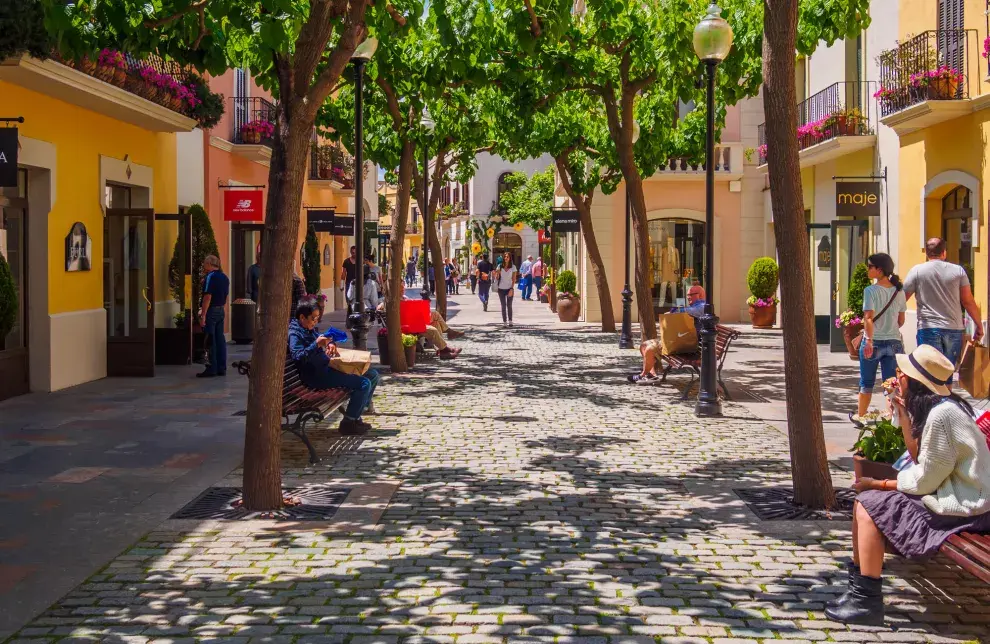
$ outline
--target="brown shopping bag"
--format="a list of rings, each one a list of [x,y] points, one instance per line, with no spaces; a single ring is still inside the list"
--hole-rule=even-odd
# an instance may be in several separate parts
[[[693,317],[686,313],[669,313],[660,316],[660,338],[665,355],[692,353],[698,352],[698,338]]]
[[[959,366],[959,382],[963,387],[973,398],[980,399],[987,398],[990,393],[990,349],[974,342],[969,342],[965,345]]]
[[[370,367],[371,359],[371,353],[367,351],[348,349],[342,349],[338,348],[335,354],[329,358],[330,367],[345,374],[358,375],[364,375]]]

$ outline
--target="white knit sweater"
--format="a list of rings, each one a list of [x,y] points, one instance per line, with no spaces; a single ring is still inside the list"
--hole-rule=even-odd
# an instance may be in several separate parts
[[[918,463],[900,472],[897,479],[899,491],[913,495],[921,495],[927,508],[938,515],[975,516],[990,511],[990,452],[986,439],[970,416],[956,404],[946,400],[931,410],[920,441]]]

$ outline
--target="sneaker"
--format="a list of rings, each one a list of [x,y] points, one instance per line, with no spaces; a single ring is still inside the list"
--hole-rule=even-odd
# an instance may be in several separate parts
[[[214,373],[209,371],[204,371],[195,375],[198,378],[210,378],[217,377],[217,374]]]
[[[513,323],[512,320],[509,320],[508,323],[508,327],[513,327]]]
[[[659,381],[659,377],[655,375],[651,374],[647,374],[637,379],[636,384],[639,385],[651,385],[655,384]]]
[[[488,306],[487,302],[484,302],[483,305],[483,309],[486,313],[488,310]]]
[[[466,332],[453,330],[448,328],[447,335],[448,339],[452,339],[451,340],[460,338],[464,336]]]
[[[340,433],[344,435],[359,435],[367,433],[371,426],[361,421],[351,419],[344,417],[339,426]]]
[[[463,350],[459,348],[453,348],[448,346],[441,350],[437,352],[437,356],[441,359],[448,360],[456,358],[461,352]]]
[[[849,412],[848,417],[851,422],[857,429],[861,429],[865,428],[865,424],[862,418],[853,412]]]

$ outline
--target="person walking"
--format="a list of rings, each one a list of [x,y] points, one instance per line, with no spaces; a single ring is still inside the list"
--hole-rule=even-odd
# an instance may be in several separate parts
[[[416,274],[416,263],[414,257],[410,257],[406,265],[405,282],[407,288],[411,288],[414,282]]]
[[[203,372],[196,375],[201,379],[226,375],[227,366],[226,345],[224,334],[225,308],[228,297],[230,284],[229,279],[222,271],[219,258],[210,254],[204,259],[203,266],[207,273],[204,280],[199,318],[200,324],[208,339],[209,361]]]
[[[896,355],[904,352],[900,329],[905,320],[906,302],[900,278],[894,272],[894,260],[886,252],[868,256],[867,263],[868,277],[877,282],[864,289],[863,303],[864,333],[859,349],[860,374],[857,413],[849,412],[849,419],[858,429],[864,426],[863,418],[867,412],[871,401],[876,380],[876,370],[879,365],[884,382],[896,375]]]
[[[483,306],[483,310],[487,312],[490,292],[493,269],[492,263],[488,261],[488,255],[485,253],[481,255],[481,260],[477,262],[477,276],[478,294]]]
[[[247,273],[247,297],[253,301],[257,305],[260,301],[261,261],[261,249],[259,245],[256,251],[256,262],[250,266]]]
[[[451,281],[453,290],[453,294],[459,294],[459,288],[460,272],[457,263],[454,261],[452,261],[451,266]]]
[[[970,315],[975,325],[973,340],[979,342],[984,335],[980,310],[973,296],[970,282],[967,274],[961,266],[946,262],[946,245],[944,240],[936,237],[928,240],[926,244],[926,262],[912,267],[904,281],[904,290],[907,301],[913,296],[917,296],[918,329],[916,339],[918,345],[930,345],[938,350],[956,366],[959,362],[965,325],[963,310]],[[951,386],[952,376],[947,383]]]
[[[531,271],[533,263],[533,255],[528,255],[526,259],[520,264],[519,271],[522,293],[522,299],[529,301],[532,291],[532,278]]]
[[[470,268],[469,274],[469,278],[471,287],[471,294],[475,294],[478,280],[478,267],[477,269],[478,262],[478,258],[476,255],[472,260],[472,264]]]
[[[496,269],[494,279],[497,286],[501,309],[503,325],[508,327],[512,327],[512,307],[513,293],[518,277],[518,270],[512,263],[510,252],[505,252],[503,256],[503,260],[500,266]]]
[[[431,262],[428,267],[428,271],[429,289],[431,294],[435,294],[436,292],[435,270],[433,265]]]
[[[341,291],[345,294],[345,299],[347,302],[347,312],[348,320],[352,312],[352,302],[346,299],[346,294],[351,284],[356,278],[357,256],[357,250],[356,246],[351,246],[350,251],[350,256],[343,261],[342,265],[343,275],[339,287]]]
[[[444,258],[443,263],[444,279],[445,283],[446,293],[449,295],[453,294],[453,286],[451,277],[453,268],[449,258]]]
[[[531,268],[531,274],[536,295],[536,299],[540,300],[540,290],[542,289],[543,283],[544,265],[542,261],[542,257],[537,257]]]

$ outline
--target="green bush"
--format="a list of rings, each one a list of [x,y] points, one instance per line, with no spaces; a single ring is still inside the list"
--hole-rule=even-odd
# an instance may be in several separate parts
[[[45,59],[50,55],[52,42],[44,23],[44,9],[40,0],[3,0],[0,4],[0,61],[11,56],[27,53],[37,58]]]
[[[10,268],[4,255],[0,252],[0,349],[4,348],[4,340],[6,336],[13,328],[16,322],[19,307],[16,288]]]
[[[557,292],[577,295],[576,290],[576,276],[571,270],[564,270],[557,276],[556,284]]]
[[[411,347],[415,345],[417,341],[417,336],[410,334],[402,334],[401,340],[403,347]]]
[[[189,211],[192,219],[192,310],[197,311],[201,300],[201,292],[202,284],[205,274],[203,270],[203,261],[207,256],[212,255],[219,257],[219,252],[209,217],[205,210],[197,204],[190,207]],[[173,250],[173,255],[169,263],[168,272],[170,291],[174,300],[184,309],[184,287],[185,277],[183,268],[182,247],[182,238],[177,237]]]
[[[779,282],[779,270],[777,262],[769,257],[762,257],[755,260],[750,267],[747,274],[747,282],[751,295],[758,299],[767,299],[775,296]]]
[[[868,271],[865,263],[860,263],[854,269],[850,281],[847,299],[847,306],[859,316],[863,316],[863,301],[865,288],[873,283],[868,276]]]
[[[303,276],[308,294],[320,294],[321,270],[321,256],[317,236],[314,228],[310,226],[307,232],[301,254],[300,260]]]

